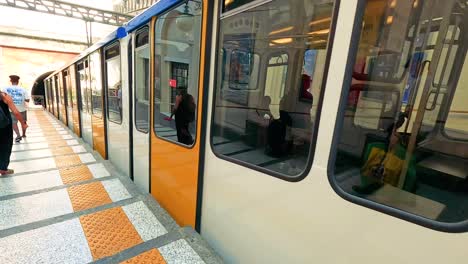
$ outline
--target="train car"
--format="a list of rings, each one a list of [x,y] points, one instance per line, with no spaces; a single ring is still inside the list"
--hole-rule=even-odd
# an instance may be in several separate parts
[[[228,263],[462,263],[468,256],[464,246],[468,241],[468,121],[467,92],[468,2],[455,0],[247,0],[203,1],[161,0],[45,79],[48,111],[64,122],[105,158],[157,200],[181,226],[193,226]]]

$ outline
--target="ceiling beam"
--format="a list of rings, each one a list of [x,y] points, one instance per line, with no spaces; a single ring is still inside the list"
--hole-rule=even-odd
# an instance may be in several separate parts
[[[89,22],[94,22],[116,26],[120,26],[129,21],[133,16],[110,11],[64,2],[53,0],[0,0],[0,6],[4,6],[44,13],[79,19]]]

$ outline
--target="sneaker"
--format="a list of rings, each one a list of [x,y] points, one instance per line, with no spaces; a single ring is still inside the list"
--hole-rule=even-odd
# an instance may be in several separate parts
[[[6,169],[8,170],[0,170],[0,175],[3,175],[14,174],[14,170],[10,169]]]
[[[15,140],[15,142],[19,143],[22,139],[22,137],[17,137]]]

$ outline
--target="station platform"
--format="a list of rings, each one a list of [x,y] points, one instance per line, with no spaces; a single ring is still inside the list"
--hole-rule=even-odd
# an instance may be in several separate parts
[[[28,111],[29,127],[26,137],[19,143],[14,143],[10,167],[15,170],[15,174],[0,177],[0,263],[186,263],[222,263],[222,261],[204,240],[190,227],[180,227],[151,196],[140,191],[128,177],[117,172],[110,162],[104,160],[51,115],[43,110],[35,108]]]

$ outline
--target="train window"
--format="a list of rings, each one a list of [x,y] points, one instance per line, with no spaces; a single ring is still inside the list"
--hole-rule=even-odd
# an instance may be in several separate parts
[[[103,101],[102,94],[102,86],[101,63],[101,56],[98,50],[90,55],[90,76],[91,80],[90,83],[90,87],[91,101],[90,99],[92,113],[95,117],[102,118]]]
[[[280,119],[280,103],[284,95],[286,84],[287,79],[288,59],[288,54],[284,53],[282,54],[274,55],[270,57],[268,61],[265,86],[264,93],[264,98],[269,98],[270,102],[268,111],[270,111],[272,119]]]
[[[468,90],[466,86],[468,83],[468,61],[466,56],[462,66],[460,76],[454,93],[448,114],[444,129],[445,134],[450,138],[468,141],[468,122],[466,121],[468,117],[468,108],[467,104],[468,100]]]
[[[468,220],[468,160],[468,129],[466,104],[468,91],[466,87],[468,72],[466,57],[468,46],[468,18],[468,8],[464,2],[454,0],[444,1],[397,1],[377,0],[366,2],[354,66],[351,82],[343,89],[347,97],[341,119],[342,125],[336,136],[336,157],[331,164],[334,170],[330,180],[336,191],[350,201],[440,230],[451,231],[463,228],[459,223]],[[405,72],[400,78],[396,72]],[[426,34],[430,27],[432,33]],[[359,72],[355,69],[366,69]]]
[[[81,106],[81,110],[84,114],[89,112],[88,93],[88,83],[89,79],[88,74],[88,70],[87,63],[83,62],[80,62],[77,67],[79,80]]]
[[[226,12],[232,10],[241,6],[255,1],[256,0],[224,0],[223,3],[223,12]]]
[[[449,74],[444,74],[444,72],[451,72],[452,68],[455,58],[455,54],[457,54],[459,35],[460,37],[460,31],[458,27],[454,25],[450,25],[445,37],[442,51],[441,58],[438,63],[436,72],[435,77],[433,82],[433,86],[436,87],[440,85],[446,87],[448,83]]]
[[[62,75],[57,75],[57,80],[60,97],[60,101],[62,105],[66,106],[66,96],[65,89],[66,87],[62,77],[62,80],[59,79],[59,76],[64,76]]]
[[[192,145],[196,138],[197,110],[199,83],[201,16],[202,8],[198,1],[189,1],[157,19],[156,23],[155,42],[155,80],[154,103],[154,130],[157,136],[163,139],[180,143],[188,146]]]
[[[121,72],[120,49],[119,41],[118,42],[105,49],[105,64],[106,80],[107,102],[107,114],[109,121],[119,124],[121,124],[122,120],[122,93]]]
[[[71,108],[73,108],[74,100],[72,93],[73,88],[71,86],[70,88],[70,84],[69,80],[70,78],[68,70],[63,72],[63,80],[64,84],[67,94],[67,106]],[[70,114],[71,116],[71,113]]]
[[[325,72],[326,58],[328,52],[328,43],[334,5],[334,1],[309,1],[273,0],[246,8],[241,12],[221,19],[219,46],[220,54],[236,54],[237,59],[234,63],[224,56],[218,56],[218,66],[211,140],[213,151],[222,158],[269,173],[288,180],[299,179],[304,173],[311,157],[317,124],[316,116],[318,104],[321,100],[322,78]],[[223,72],[229,72],[231,76],[247,76],[238,79],[252,82],[251,72],[255,72],[255,68],[261,69],[258,78],[257,89],[243,90],[235,89],[224,79]],[[234,1],[229,6],[246,1]]]
[[[147,133],[149,130],[149,104],[150,70],[150,51],[148,35],[149,31],[147,27],[141,31],[137,33],[135,43],[136,41],[135,56],[135,103],[135,109],[134,113],[136,129],[142,132]]]
[[[232,89],[256,89],[257,85],[259,69],[260,58],[258,54],[253,54],[247,51],[237,50],[233,50],[230,57],[229,78],[229,87]]]

